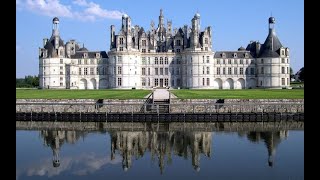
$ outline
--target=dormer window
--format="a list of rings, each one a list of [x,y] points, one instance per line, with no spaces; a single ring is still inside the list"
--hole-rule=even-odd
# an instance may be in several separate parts
[[[96,53],[96,58],[100,58],[100,53]]]
[[[248,58],[249,57],[248,53],[246,53],[244,54],[245,58]]]
[[[237,58],[237,53],[234,53],[233,56],[235,58]]]
[[[226,58],[226,54],[224,53],[223,52],[221,56],[223,57],[221,58]]]
[[[86,54],[85,52],[83,55],[84,58],[87,58],[88,56],[87,52]]]

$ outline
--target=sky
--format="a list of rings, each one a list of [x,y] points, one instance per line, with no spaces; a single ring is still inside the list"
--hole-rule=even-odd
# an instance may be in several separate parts
[[[162,8],[166,25],[167,20],[172,20],[172,24],[173,28],[179,28],[186,24],[190,27],[193,16],[198,12],[201,16],[201,30],[208,26],[212,27],[213,36],[212,39],[214,51],[229,50],[236,50],[241,46],[246,47],[250,41],[255,41],[264,42],[268,34],[268,19],[271,15],[276,18],[275,30],[278,37],[283,46],[290,48],[290,52],[291,66],[295,74],[304,64],[304,0],[240,0],[173,0],[160,0],[156,1],[146,0],[16,0],[16,77],[21,78],[27,75],[38,75],[39,69],[38,57],[39,47],[43,47],[43,38],[50,38],[52,31],[52,20],[56,15],[60,20],[59,28],[61,37],[65,43],[71,39],[75,39],[78,43],[83,44],[89,50],[95,50],[108,51],[110,46],[110,25],[116,25],[116,34],[121,29],[121,16],[125,13],[131,17],[132,25],[138,25],[146,30],[150,30],[150,23],[152,19],[157,27],[158,23],[158,17]]]

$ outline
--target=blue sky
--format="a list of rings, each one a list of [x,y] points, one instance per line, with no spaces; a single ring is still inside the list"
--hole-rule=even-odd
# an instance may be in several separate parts
[[[109,50],[110,30],[110,25],[115,24],[117,33],[121,25],[121,14],[126,13],[131,17],[133,25],[143,26],[145,30],[149,30],[151,20],[153,20],[157,26],[160,9],[162,7],[165,21],[172,20],[173,28],[178,27],[182,27],[184,24],[191,25],[191,20],[195,13],[199,12],[201,16],[201,29],[207,26],[211,26],[213,30],[213,47],[214,51],[225,50],[236,50],[241,46],[246,47],[249,42],[253,40],[263,43],[267,37],[268,31],[268,19],[272,13],[276,20],[275,28],[278,36],[283,46],[290,48],[291,66],[295,72],[304,66],[304,0],[232,0],[161,0],[157,1],[145,0],[31,0],[16,0],[16,76],[21,77],[38,74],[38,48],[42,46],[42,38],[50,38],[52,30],[52,20],[56,15],[60,20],[60,35],[65,42],[71,39],[75,39],[90,50]]]

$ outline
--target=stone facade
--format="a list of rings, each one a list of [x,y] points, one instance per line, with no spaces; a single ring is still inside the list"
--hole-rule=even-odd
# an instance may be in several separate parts
[[[109,52],[101,51],[89,51],[83,45],[82,49],[75,40],[70,40],[65,45],[59,35],[59,18],[53,18],[53,29],[51,38],[43,40],[43,48],[39,48],[39,66],[40,88],[80,89],[103,89],[107,88],[122,89],[147,89],[155,87],[187,88],[196,89],[235,89],[258,88],[287,88],[290,84],[290,71],[289,48],[283,47],[276,35],[274,27],[275,21],[273,17],[269,17],[269,33],[263,45],[256,41],[251,41],[246,48],[241,47],[235,51],[213,51],[212,30],[210,26],[201,31],[200,14],[196,13],[191,21],[191,27],[185,26],[178,28],[172,28],[172,21],[168,20],[165,26],[163,11],[160,10],[158,27],[152,20],[149,31],[145,31],[143,27],[133,25],[130,17],[124,13],[122,17],[122,26],[117,34],[115,25],[110,26],[110,48]]]

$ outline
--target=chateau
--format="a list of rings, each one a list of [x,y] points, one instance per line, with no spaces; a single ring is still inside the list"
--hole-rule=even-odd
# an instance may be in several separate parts
[[[147,89],[157,87],[201,89],[237,89],[260,88],[287,88],[290,84],[290,71],[289,48],[282,46],[275,32],[275,17],[268,18],[269,32],[265,41],[262,45],[257,41],[251,41],[246,48],[242,47],[234,51],[212,51],[212,30],[210,26],[201,30],[200,23],[201,17],[199,13],[195,14],[191,21],[191,27],[185,26],[178,28],[172,28],[172,21],[167,21],[165,26],[164,16],[161,8],[157,27],[152,20],[149,31],[137,25],[132,25],[131,18],[125,13],[122,17],[122,27],[116,34],[116,27],[111,24],[110,51],[90,51],[73,40],[64,43],[60,36],[59,27],[59,20],[56,16],[53,20],[52,34],[50,39],[43,39],[43,47],[39,49],[39,71],[40,87],[44,89],[104,89],[108,88],[121,89]]]

